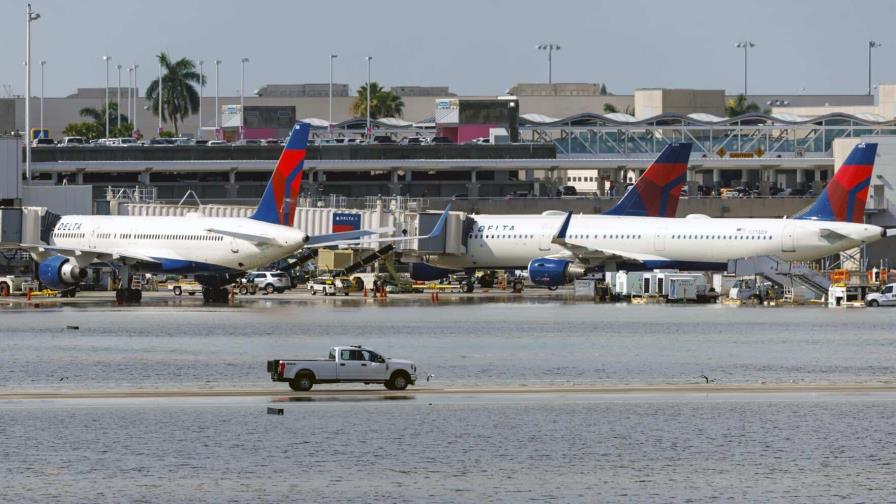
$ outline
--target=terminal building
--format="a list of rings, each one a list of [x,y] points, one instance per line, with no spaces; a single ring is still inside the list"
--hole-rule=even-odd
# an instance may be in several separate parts
[[[725,115],[728,96],[723,90],[638,89],[631,95],[612,95],[600,84],[517,84],[501,96],[456,96],[446,87],[392,86],[405,104],[402,117],[374,120],[374,134],[393,138],[447,136],[458,145],[319,145],[310,147],[303,191],[309,204],[361,208],[380,195],[419,198],[426,207],[438,208],[451,199],[459,209],[484,212],[535,212],[559,208],[595,212],[607,208],[669,142],[694,142],[688,177],[688,193],[696,196],[726,187],[749,186],[765,197],[775,189],[820,190],[851,145],[862,138],[882,143],[867,207],[871,223],[896,226],[890,207],[896,165],[896,143],[896,85],[880,85],[877,98],[867,95],[752,95],[762,112],[732,117]],[[212,147],[199,145],[160,147],[35,148],[31,168],[32,181],[19,191],[24,205],[45,206],[60,214],[78,211],[108,213],[116,200],[250,205],[259,199],[281,147],[232,145]],[[329,123],[329,84],[271,85],[245,98],[245,116],[237,109],[239,97],[219,97],[222,113],[214,114],[214,97],[204,96],[202,123],[197,115],[188,117],[181,130],[189,136],[211,138],[233,128],[232,121],[261,138],[280,137],[298,119],[313,124],[313,138],[324,143],[332,137],[359,138],[365,135],[366,121],[350,114],[353,97],[347,84],[334,84],[333,124]],[[690,198],[683,200],[678,214],[703,213],[714,216],[785,216],[807,205],[809,200],[789,198],[726,199]],[[65,98],[45,98],[44,122],[52,137],[59,138],[66,123],[81,121],[80,108],[103,106],[104,89],[83,89]],[[0,130],[19,131],[24,127],[24,99],[0,99]],[[153,137],[158,121],[138,97],[136,127]],[[468,140],[484,138],[494,129],[504,129],[511,140],[507,145],[465,145]],[[572,186],[585,198],[557,200],[531,197],[555,196],[562,186]],[[38,126],[39,106],[34,98],[32,124]]]

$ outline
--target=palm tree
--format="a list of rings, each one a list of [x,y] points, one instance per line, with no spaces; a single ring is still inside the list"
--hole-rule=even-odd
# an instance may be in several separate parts
[[[163,69],[162,102],[161,117],[164,122],[173,121],[175,136],[179,136],[178,122],[183,122],[187,116],[197,113],[199,108],[199,95],[194,85],[204,85],[206,81],[205,76],[198,73],[194,62],[186,57],[173,62],[166,52],[158,54],[158,60]],[[151,101],[151,108],[154,115],[159,116],[159,86],[158,77],[150,83],[145,92],[145,96]]]
[[[392,91],[386,91],[376,82],[370,82],[370,116],[374,119],[384,117],[401,117],[405,105],[402,99]],[[365,117],[367,113],[367,84],[364,84],[358,89],[356,98],[352,105],[352,112],[355,117]]]
[[[747,99],[744,94],[740,94],[735,97],[729,99],[726,108],[726,113],[728,117],[735,117],[750,113],[756,113],[760,111],[760,107],[754,102],[747,103]]]
[[[80,116],[90,119],[104,131],[106,126],[106,114],[108,116],[110,128],[115,128],[119,119],[122,125],[130,122],[127,116],[118,112],[118,104],[114,101],[109,101],[108,112],[105,104],[100,108],[88,107],[82,108],[79,112]]]
[[[618,109],[613,104],[609,103],[604,103],[603,108],[603,113],[605,114],[618,113]]]

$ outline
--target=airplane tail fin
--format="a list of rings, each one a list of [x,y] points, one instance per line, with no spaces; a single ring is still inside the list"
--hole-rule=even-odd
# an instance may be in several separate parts
[[[675,217],[681,190],[685,182],[690,154],[693,144],[688,142],[668,144],[656,159],[623,197],[615,206],[603,213],[603,215],[666,217]]]
[[[310,130],[310,123],[298,122],[293,129],[277,163],[271,178],[254,213],[250,218],[269,223],[291,226],[293,222],[295,205],[299,195],[307,146]]]
[[[818,220],[862,223],[864,219],[864,211],[877,149],[877,143],[861,143],[855,146],[823,191],[812,205],[797,214],[792,218],[807,220]]]

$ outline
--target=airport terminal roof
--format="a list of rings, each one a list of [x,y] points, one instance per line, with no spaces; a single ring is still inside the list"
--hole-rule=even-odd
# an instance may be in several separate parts
[[[663,125],[676,126],[701,125],[710,126],[767,125],[800,126],[804,125],[839,124],[847,125],[852,124],[875,126],[887,126],[896,125],[896,119],[888,119],[877,114],[863,113],[855,115],[837,112],[813,117],[806,117],[793,114],[778,113],[774,114],[753,113],[732,117],[721,117],[705,113],[680,114],[676,113],[666,113],[642,119],[623,113],[600,114],[592,113],[579,113],[560,119],[538,114],[524,114],[520,116],[520,125],[534,127],[543,126],[547,127],[594,126],[658,126]]]

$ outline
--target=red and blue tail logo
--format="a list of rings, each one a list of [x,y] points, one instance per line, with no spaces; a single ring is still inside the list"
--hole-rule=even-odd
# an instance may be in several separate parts
[[[814,204],[793,217],[797,219],[835,221],[860,223],[864,222],[864,212],[877,150],[877,143],[866,143],[856,145]]]
[[[296,201],[299,195],[311,124],[300,122],[295,125],[280,157],[270,180],[252,218],[256,220],[277,224],[292,226]]]
[[[686,181],[688,164],[693,144],[688,142],[668,144],[666,147],[633,186],[614,207],[603,213],[605,215],[662,217],[675,217],[681,190]]]

